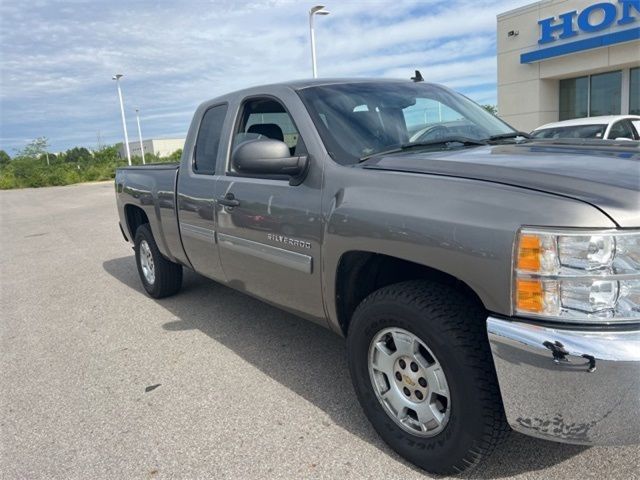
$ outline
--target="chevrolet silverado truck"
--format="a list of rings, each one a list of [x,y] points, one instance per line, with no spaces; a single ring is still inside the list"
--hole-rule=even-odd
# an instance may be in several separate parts
[[[155,299],[179,292],[184,267],[324,326],[347,338],[348,366],[359,403],[381,437],[399,454],[427,471],[443,474],[470,469],[490,454],[512,429],[538,438],[575,444],[609,445],[638,443],[640,432],[640,150],[623,143],[529,139],[465,97],[439,85],[398,80],[335,79],[292,82],[252,88],[215,98],[200,105],[192,120],[180,164],[118,168],[115,183],[121,232],[132,245],[143,288]]]

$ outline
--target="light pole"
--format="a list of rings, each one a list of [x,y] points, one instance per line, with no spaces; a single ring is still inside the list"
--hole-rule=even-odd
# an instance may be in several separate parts
[[[317,72],[316,57],[315,44],[314,21],[314,15],[327,15],[331,13],[322,5],[316,5],[310,9],[309,14],[310,39],[311,45],[312,67],[313,78],[317,78]]]
[[[146,164],[145,159],[144,149],[141,131],[139,115],[139,109],[136,108],[136,115],[137,125],[139,138],[140,150],[141,148],[142,162],[144,164]]]
[[[112,76],[112,80],[116,81],[121,113],[124,135],[126,152],[127,154],[128,164],[131,165],[131,158],[128,139],[125,117],[123,102],[123,98],[119,82],[119,80],[124,74],[116,74]]]

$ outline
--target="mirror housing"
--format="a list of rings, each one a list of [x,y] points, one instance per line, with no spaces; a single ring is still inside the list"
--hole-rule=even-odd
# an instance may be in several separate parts
[[[290,176],[290,185],[297,185],[301,183],[308,168],[309,161],[307,156],[291,156],[288,145],[282,141],[266,138],[259,138],[240,143],[232,152],[232,165],[237,172],[242,174],[265,175],[283,175]]]

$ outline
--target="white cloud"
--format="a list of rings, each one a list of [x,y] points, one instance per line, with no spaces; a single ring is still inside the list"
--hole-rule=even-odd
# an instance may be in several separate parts
[[[310,76],[307,13],[312,1],[276,0],[255,0],[245,3],[231,0],[170,2],[24,2],[6,0],[0,3],[3,34],[0,38],[2,60],[0,101],[1,119],[0,148],[19,147],[24,140],[46,134],[55,150],[78,144],[93,145],[99,130],[106,143],[121,140],[117,97],[111,75],[117,71],[125,74],[122,84],[130,127],[134,125],[133,108],[139,107],[146,137],[186,132],[192,111],[199,102],[245,86]],[[521,0],[453,0],[373,0],[328,2],[332,15],[317,19],[318,58],[320,75],[345,76],[394,76],[406,78],[419,67],[426,79],[467,91],[473,97],[480,88],[483,102],[495,99],[495,34],[496,14],[528,2]]]

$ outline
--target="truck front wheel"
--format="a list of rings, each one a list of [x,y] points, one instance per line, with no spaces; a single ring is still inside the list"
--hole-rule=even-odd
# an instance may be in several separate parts
[[[355,311],[348,332],[348,357],[351,376],[359,400],[367,416],[381,437],[400,455],[429,472],[440,474],[458,473],[476,465],[491,453],[508,432],[486,333],[484,310],[463,294],[445,285],[424,281],[410,281],[384,287],[368,296]]]
[[[144,224],[139,227],[136,232],[134,242],[134,248],[137,267],[143,285],[148,294],[155,298],[161,298],[175,294],[180,290],[182,282],[182,266],[171,261],[165,258],[160,252],[155,241],[148,224]]]

